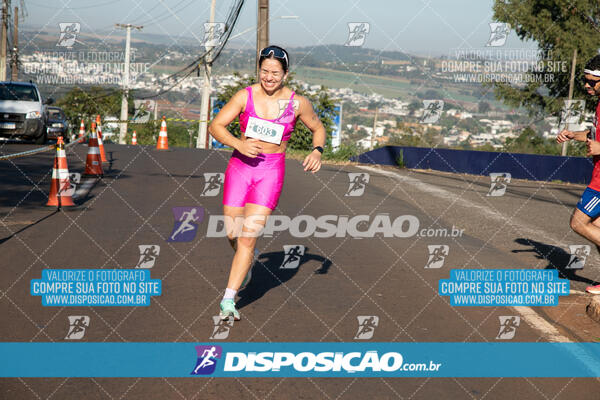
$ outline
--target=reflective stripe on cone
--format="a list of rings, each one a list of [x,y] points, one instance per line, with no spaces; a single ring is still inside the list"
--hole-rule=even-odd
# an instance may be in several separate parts
[[[74,206],[74,204],[71,196],[72,192],[70,184],[69,174],[63,140],[62,136],[59,136],[56,147],[56,154],[54,161],[50,191],[48,199],[47,206]]]

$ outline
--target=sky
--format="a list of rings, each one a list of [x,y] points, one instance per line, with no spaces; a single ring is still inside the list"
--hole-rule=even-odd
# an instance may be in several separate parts
[[[457,49],[483,49],[490,36],[489,23],[493,21],[493,0],[270,0],[270,42],[285,47],[309,46],[321,44],[344,44],[349,35],[348,22],[369,22],[369,31],[363,47],[381,50],[402,51],[412,54],[428,56],[450,55]],[[209,20],[210,0],[24,0],[27,15],[20,21],[23,27],[35,30],[44,27],[59,30],[58,24],[62,22],[80,22],[82,33],[119,31],[114,27],[114,23],[130,23],[144,26],[143,32],[166,35],[173,41],[177,41],[178,37],[191,37],[201,42],[204,30],[203,24]],[[257,9],[257,0],[246,0],[233,34],[244,33],[235,40],[238,45],[255,46],[256,36],[255,32]],[[232,4],[232,0],[217,0],[215,21],[224,21]],[[512,30],[504,48],[535,48],[534,43],[522,43]],[[284,20],[282,16],[294,16],[298,18]]]

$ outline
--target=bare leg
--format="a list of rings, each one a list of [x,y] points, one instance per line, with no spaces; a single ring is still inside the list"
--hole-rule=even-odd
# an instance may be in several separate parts
[[[592,224],[600,229],[600,218],[596,218],[592,220]],[[598,244],[596,244],[596,247],[599,253],[600,253],[600,245]]]
[[[237,237],[231,238],[228,237],[229,243],[230,245],[234,251],[234,252],[237,251]]]
[[[600,252],[600,245],[599,241],[600,233],[600,218],[593,219],[578,209],[576,209],[571,219],[571,226],[573,230],[585,238],[591,241],[595,244],[598,251]],[[600,285],[586,287],[586,292],[594,294],[600,294]]]
[[[249,203],[248,202],[244,208],[244,223],[242,231],[242,235],[237,238],[237,249],[232,264],[227,287],[231,289],[238,290],[250,268],[254,255],[254,250],[258,236],[259,231],[264,227],[267,217],[271,214],[272,210],[267,207]]]
[[[230,245],[235,252],[237,249],[237,239],[241,233],[241,226],[236,226],[236,221],[240,221],[240,219],[243,219],[244,213],[244,207],[233,207],[224,205],[225,226],[226,226],[228,240]]]
[[[600,251],[600,221],[597,219],[592,220],[592,218],[587,215],[580,210],[579,209],[575,209],[571,218],[570,225],[573,230],[580,235],[585,238],[594,243]]]

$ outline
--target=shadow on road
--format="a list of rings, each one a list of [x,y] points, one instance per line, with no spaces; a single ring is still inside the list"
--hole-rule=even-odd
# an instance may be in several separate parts
[[[258,259],[253,265],[251,278],[247,286],[238,293],[240,297],[236,304],[236,308],[242,308],[259,299],[270,290],[288,281],[294,277],[302,266],[308,262],[314,260],[321,263],[321,267],[315,271],[315,274],[327,274],[332,264],[330,260],[320,255],[308,253],[308,246],[300,260],[297,268],[281,269],[285,255],[284,251],[265,253],[261,254]]]
[[[50,190],[54,158],[55,154],[51,151],[35,155],[0,161],[0,216],[9,212],[10,208],[17,207],[21,209],[38,209],[46,204]],[[104,174],[104,180],[116,178],[120,180],[132,178],[129,174],[122,173],[120,169],[114,169],[113,164],[120,159],[114,156],[113,151],[107,151],[108,162],[103,164]],[[82,173],[81,180],[85,179],[84,175],[86,159],[86,154],[76,154],[71,150],[67,154],[70,173]],[[73,200],[77,206],[82,206],[94,197],[89,192],[94,187],[90,187],[88,191],[80,193],[79,198]],[[11,148],[3,152],[11,151],[16,152],[30,149]],[[72,211],[78,209],[71,207]]]
[[[577,269],[567,269],[566,267],[569,263],[571,259],[571,255],[561,248],[556,246],[550,245],[525,238],[516,238],[515,242],[522,245],[532,247],[529,249],[518,249],[512,250],[512,253],[530,252],[535,253],[536,258],[539,259],[547,260],[548,264],[544,269],[558,269],[559,277],[568,279],[571,281],[577,281],[594,285],[598,282],[576,275]]]
[[[25,226],[17,231],[14,232],[8,236],[4,238],[0,239],[0,245],[1,245],[16,235],[37,224],[50,217],[59,212],[59,209],[55,209],[53,212],[43,217],[37,221],[31,224]]]

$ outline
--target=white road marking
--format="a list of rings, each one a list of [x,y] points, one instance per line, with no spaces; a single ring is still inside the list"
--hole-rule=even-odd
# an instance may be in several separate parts
[[[85,195],[89,192],[91,188],[94,184],[96,180],[95,178],[85,179],[82,183],[81,182],[78,186],[72,198],[75,199]]]
[[[406,183],[417,188],[424,192],[434,195],[445,200],[451,200],[467,208],[471,209],[478,210],[485,214],[486,219],[492,218],[500,222],[505,222],[508,217],[493,209],[476,203],[455,194],[449,191],[445,190],[411,177],[401,175],[395,172],[387,171],[367,166],[358,166],[359,168],[391,177],[403,183]],[[520,226],[519,230],[532,236],[544,238],[546,242],[550,241],[560,246],[561,241],[544,230],[532,228],[527,226]]]
[[[470,209],[479,211],[485,214],[485,218],[490,219],[494,219],[502,223],[508,218],[495,210],[494,210],[458,196],[451,192],[421,181],[417,179],[401,175],[395,172],[387,171],[376,168],[367,166],[359,166],[359,168],[375,173],[381,174],[395,179],[403,183],[408,184],[424,192],[443,199],[452,201]],[[551,342],[571,342],[571,340],[559,333],[557,329],[547,321],[541,317],[531,307],[518,306],[520,307],[511,307],[520,314],[525,321],[532,327],[540,331],[547,340]],[[559,239],[553,237],[545,231],[525,226],[520,230],[534,237],[543,237],[546,241],[551,240],[559,244]]]
[[[552,342],[572,342],[572,341],[560,333],[556,328],[534,311],[531,307],[521,306],[515,306],[511,308],[518,312],[525,321],[532,327],[542,332],[547,341]]]
[[[388,176],[410,185],[422,191],[446,200],[451,199],[473,210],[478,210],[485,214],[485,218],[492,218],[502,222],[507,218],[498,212],[458,196],[451,192],[423,182],[417,179],[401,175],[397,173],[367,166],[359,166],[357,167],[371,172]],[[534,311],[531,307],[521,306],[510,307],[520,314],[523,319],[533,328],[539,331],[548,342],[555,342],[570,343],[573,341],[563,335],[551,324]],[[595,375],[600,368],[599,363],[594,354],[590,354],[583,347],[569,348],[566,349],[569,351]],[[551,240],[560,245],[560,241],[545,231],[521,225],[520,230],[529,234],[535,237],[544,237],[546,241]],[[583,292],[571,290],[570,293],[583,294]]]

